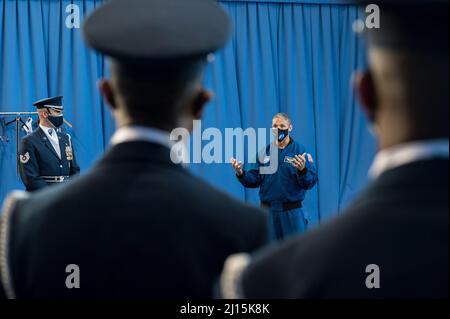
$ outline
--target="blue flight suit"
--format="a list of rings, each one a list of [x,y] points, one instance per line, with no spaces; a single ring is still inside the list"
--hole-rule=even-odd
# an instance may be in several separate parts
[[[259,170],[260,166],[268,166],[270,162],[261,163],[258,158],[249,170],[245,170],[243,175],[238,178],[242,185],[249,188],[255,188],[260,187],[259,195],[261,202],[270,204],[270,214],[269,219],[271,235],[272,239],[283,239],[290,235],[302,232],[306,230],[307,224],[302,208],[284,209],[283,207],[285,203],[303,202],[306,194],[306,191],[314,187],[318,180],[317,171],[311,156],[306,156],[306,168],[301,172],[287,161],[297,155],[301,155],[307,152],[304,146],[296,142],[291,138],[289,144],[283,149],[278,149],[278,168],[276,172],[272,174],[260,174]],[[269,155],[270,145],[266,146],[266,154]]]
[[[45,133],[39,126],[35,131],[23,138],[19,150],[19,165],[20,175],[27,191],[34,191],[52,184],[56,184],[63,181],[67,181],[70,177],[79,173],[80,169],[76,161],[72,145],[67,134],[63,133],[57,132],[61,155],[60,159]]]

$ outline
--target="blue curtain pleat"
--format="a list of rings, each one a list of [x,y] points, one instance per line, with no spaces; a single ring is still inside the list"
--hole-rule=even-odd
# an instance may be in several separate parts
[[[287,112],[293,120],[293,138],[303,144],[313,156],[319,172],[319,184],[309,192],[304,204],[306,213],[311,222],[315,224],[336,214],[356,195],[367,182],[367,171],[375,150],[375,144],[366,127],[366,121],[359,109],[350,81],[353,71],[366,67],[364,43],[352,32],[352,23],[358,16],[358,8],[349,1],[282,1],[224,1],[220,2],[232,18],[234,35],[225,48],[215,54],[215,59],[207,67],[204,78],[204,85],[214,93],[214,98],[206,108],[202,122],[202,129],[215,126],[224,135],[225,128],[269,128],[272,116],[278,112]],[[109,76],[107,62],[104,57],[87,48],[82,39],[81,29],[66,28],[66,7],[73,3],[80,8],[81,21],[103,1],[85,0],[2,0],[0,6],[0,111],[33,111],[32,103],[37,99],[54,95],[64,95],[65,117],[74,127],[70,130],[82,172],[86,172],[103,153],[114,129],[114,122],[97,89],[98,78]],[[258,189],[244,189],[237,181],[229,163],[193,164],[189,166],[193,172],[230,195],[258,206]],[[8,125],[0,134],[6,138],[0,142],[0,202],[11,189],[24,189],[15,169],[15,156],[14,125]],[[225,145],[222,145],[222,160],[229,161],[225,156]],[[243,148],[245,158],[255,156]]]

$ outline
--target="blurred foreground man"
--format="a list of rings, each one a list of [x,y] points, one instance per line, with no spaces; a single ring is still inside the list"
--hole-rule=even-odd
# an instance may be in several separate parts
[[[9,298],[169,298],[206,298],[211,296],[214,284],[228,255],[242,251],[250,252],[266,241],[266,223],[263,212],[234,200],[195,177],[179,164],[168,134],[175,127],[192,128],[193,119],[199,119],[211,95],[201,87],[202,75],[207,55],[223,46],[229,37],[230,25],[227,15],[215,1],[203,0],[133,0],[129,1],[111,0],[93,13],[85,22],[84,33],[89,45],[110,57],[111,79],[100,81],[100,90],[113,111],[118,128],[111,141],[112,147],[92,170],[84,176],[55,190],[49,189],[30,197],[22,193],[12,194],[5,203],[1,230],[2,283]]]
[[[342,215],[318,228],[258,255],[251,261],[248,255],[234,256],[227,260],[221,281],[223,297],[272,298],[448,298],[449,250],[449,200],[448,87],[448,1],[379,1],[381,28],[367,31],[369,47],[369,71],[358,74],[356,84],[363,105],[379,140],[379,149],[370,172],[373,182],[365,191]]]

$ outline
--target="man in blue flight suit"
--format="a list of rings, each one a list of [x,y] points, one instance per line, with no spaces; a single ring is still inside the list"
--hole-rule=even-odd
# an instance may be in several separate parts
[[[20,174],[27,191],[35,191],[52,184],[60,183],[66,181],[72,176],[79,173],[80,169],[76,161],[70,136],[68,134],[60,132],[60,128],[63,123],[63,113],[62,96],[58,96],[39,100],[33,104],[37,109],[39,117],[39,127],[32,133],[23,138],[19,150]]]
[[[275,144],[278,149],[278,168],[274,174],[261,174],[260,169],[261,166],[267,166],[268,163],[262,163],[259,159],[252,165],[251,169],[244,171],[242,167],[242,163],[233,158],[231,160],[232,165],[236,172],[238,179],[244,187],[255,188],[260,187],[259,193],[262,207],[267,207],[270,211],[269,221],[271,234],[273,239],[281,240],[293,234],[300,233],[306,230],[307,222],[302,209],[302,202],[306,196],[306,191],[314,187],[318,180],[317,172],[311,155],[307,153],[305,147],[292,139],[289,134],[292,130],[292,124],[290,119],[286,113],[277,113],[272,120],[272,126],[273,132],[277,134]],[[266,148],[266,154],[269,154],[270,144]]]

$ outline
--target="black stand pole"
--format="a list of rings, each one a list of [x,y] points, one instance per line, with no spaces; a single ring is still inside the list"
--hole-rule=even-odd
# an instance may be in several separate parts
[[[15,121],[16,123],[16,175],[20,174],[19,173],[19,132],[19,124],[20,118],[21,117],[17,116]]]
[[[17,177],[19,174],[19,155],[20,133],[20,123],[26,124],[22,120],[21,116],[27,115],[29,116],[33,115],[37,115],[37,112],[0,112],[0,117],[4,117],[13,116],[15,117],[15,119],[11,121],[5,123],[5,127],[6,126],[15,122],[16,148],[16,171]]]

